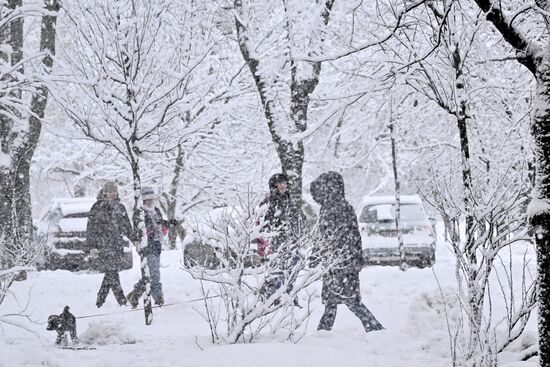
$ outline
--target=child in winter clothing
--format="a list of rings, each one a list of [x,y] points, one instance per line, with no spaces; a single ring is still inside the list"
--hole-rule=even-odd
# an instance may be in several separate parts
[[[151,287],[151,294],[156,305],[164,305],[162,286],[160,280],[160,257],[165,234],[168,232],[168,227],[170,223],[163,219],[160,211],[155,205],[156,195],[153,188],[149,187],[143,187],[142,192],[143,207],[148,248],[147,249],[147,263],[149,268]],[[145,291],[145,285],[141,279],[135,285],[133,290],[127,297],[133,309],[137,307],[139,299]]]

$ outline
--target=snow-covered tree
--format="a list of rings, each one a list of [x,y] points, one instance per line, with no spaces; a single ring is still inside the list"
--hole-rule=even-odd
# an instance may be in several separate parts
[[[67,27],[75,37],[64,43],[61,58],[65,77],[54,85],[56,100],[86,137],[104,145],[114,153],[120,155],[131,170],[134,199],[132,221],[136,228],[141,221],[140,198],[143,177],[149,174],[143,170],[143,162],[148,155],[165,153],[177,148],[179,142],[188,135],[207,127],[213,122],[212,117],[197,121],[191,126],[185,124],[185,111],[203,103],[205,98],[213,87],[213,83],[203,83],[198,72],[208,72],[209,66],[205,61],[212,57],[212,43],[207,42],[193,43],[194,39],[208,40],[207,30],[199,31],[196,36],[184,27],[186,18],[193,18],[205,13],[196,13],[195,4],[191,4],[187,7],[178,7],[168,1],[156,1],[145,3],[122,1],[114,3],[109,1],[93,2],[78,1],[65,4]],[[146,259],[142,256],[142,277],[147,279]],[[147,296],[146,307],[150,310],[150,300]]]
[[[55,53],[55,28],[59,3],[54,0],[48,0],[39,5],[25,5],[20,1],[0,2],[0,66],[1,70],[0,91],[0,186],[1,190],[0,201],[0,304],[4,298],[17,273],[33,264],[36,257],[40,252],[40,245],[34,243],[30,199],[30,165],[41,133],[42,121],[48,98],[48,91],[43,82],[51,70]],[[32,15],[41,17],[39,51],[31,55],[23,52],[24,28],[24,18]]]
[[[262,257],[258,255],[256,239],[260,236],[259,230],[263,224],[261,219],[265,213],[258,206],[259,200],[250,194],[246,197],[241,197],[234,206],[222,208],[215,214],[196,224],[195,241],[200,246],[207,246],[212,249],[210,258],[198,259],[184,259],[184,269],[199,281],[204,299],[204,309],[200,312],[209,325],[213,343],[234,343],[240,342],[247,343],[257,339],[262,334],[272,334],[285,340],[294,340],[299,338],[304,331],[307,320],[312,313],[310,294],[305,309],[299,309],[293,303],[300,293],[307,293],[306,288],[318,280],[339,261],[339,253],[330,258],[321,255],[322,242],[320,243],[315,230],[301,235],[284,243],[273,253]],[[313,256],[324,259],[319,264],[311,265],[310,260]],[[269,232],[262,235],[269,236]]]
[[[325,157],[330,154],[329,164],[339,162],[341,171],[361,165],[381,180],[375,190],[392,191],[389,136],[387,126],[391,121],[397,131],[397,149],[404,160],[399,166],[400,177],[405,180],[404,190],[414,190],[416,185],[424,195],[440,212],[454,236],[449,237],[457,257],[457,279],[461,287],[464,311],[468,316],[464,325],[470,334],[464,351],[465,360],[475,364],[477,358],[493,359],[502,345],[497,346],[483,328],[492,327],[491,312],[484,307],[488,297],[488,280],[495,266],[499,251],[517,241],[527,240],[523,223],[526,198],[531,189],[530,174],[531,152],[526,134],[531,97],[530,80],[505,56],[486,61],[487,47],[498,48],[501,52],[509,50],[479,16],[475,6],[451,1],[438,4],[422,1],[405,4],[389,1],[380,1],[375,4],[361,3],[349,10],[351,25],[339,45],[315,59],[329,63],[337,77],[323,79],[320,88],[323,97],[341,104],[334,117],[321,130]],[[528,318],[533,304],[534,279],[528,275],[525,280],[528,291],[517,297],[516,320]],[[525,323],[510,325],[513,335],[521,334]],[[358,116],[362,116],[362,125],[356,122]]]
[[[272,140],[281,164],[282,171],[289,175],[290,183],[289,191],[291,196],[293,210],[297,218],[302,215],[302,189],[304,153],[303,133],[308,129],[308,111],[312,94],[319,83],[322,63],[317,61],[302,61],[301,57],[318,55],[321,51],[326,28],[335,0],[317,1],[255,2],[244,0],[236,0],[233,2],[238,43],[242,55],[250,70],[256,86]]]

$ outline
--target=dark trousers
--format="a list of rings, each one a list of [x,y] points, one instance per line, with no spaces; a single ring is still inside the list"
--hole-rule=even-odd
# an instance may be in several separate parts
[[[364,304],[356,300],[344,303],[361,321],[366,332],[383,329],[383,327],[375,317]],[[331,330],[334,324],[337,312],[337,304],[330,303],[325,305],[325,310],[318,327],[318,330]]]
[[[104,303],[107,296],[110,290],[112,289],[114,295],[120,306],[126,304],[126,299],[121,285],[119,276],[118,272],[114,271],[106,271],[102,283],[97,295],[97,300],[96,304],[99,308]]]

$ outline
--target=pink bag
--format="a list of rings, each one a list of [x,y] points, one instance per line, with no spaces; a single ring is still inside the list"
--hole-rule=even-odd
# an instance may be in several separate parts
[[[259,237],[257,242],[258,252],[259,256],[264,257],[273,253],[272,249],[269,243],[265,238],[261,237]]]

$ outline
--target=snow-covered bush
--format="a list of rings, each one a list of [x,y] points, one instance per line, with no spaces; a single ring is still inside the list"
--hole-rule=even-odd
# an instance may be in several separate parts
[[[80,337],[80,341],[85,344],[96,345],[127,344],[135,344],[137,340],[127,331],[125,329],[123,324],[104,320],[100,321],[92,321],[85,332]]]
[[[261,335],[271,335],[286,340],[297,341],[303,333],[311,312],[310,304],[311,296],[305,289],[320,278],[336,259],[325,260],[319,265],[310,268],[309,259],[321,251],[315,236],[315,229],[297,235],[292,239],[280,245],[277,251],[265,256],[259,256],[257,249],[257,237],[264,236],[268,241],[272,233],[260,233],[262,213],[253,199],[240,200],[239,205],[223,210],[197,229],[198,242],[208,247],[217,260],[215,266],[207,267],[186,263],[185,270],[199,281],[204,298],[204,309],[200,312],[210,327],[212,342],[217,343],[251,342]],[[293,305],[299,294],[307,293],[303,309]]]
[[[474,187],[467,195],[470,205],[466,208],[459,204],[461,200],[460,195],[444,188],[443,180],[436,180],[435,198],[434,205],[442,216],[445,226],[445,236],[456,258],[456,277],[458,288],[457,297],[462,311],[459,325],[449,326],[451,338],[451,354],[456,364],[468,366],[497,366],[498,356],[513,342],[521,336],[536,304],[536,276],[533,264],[529,263],[527,253],[524,252],[522,268],[516,269],[513,265],[512,257],[517,256],[515,248],[522,245],[528,253],[531,246],[527,231],[525,210],[527,198],[526,191],[529,187],[521,173],[514,176],[496,178]]]
[[[9,293],[9,289],[20,274],[25,272],[35,270],[34,266],[41,254],[43,254],[46,241],[43,238],[42,240],[18,242],[17,245],[10,248],[4,248],[0,245],[0,307]]]

